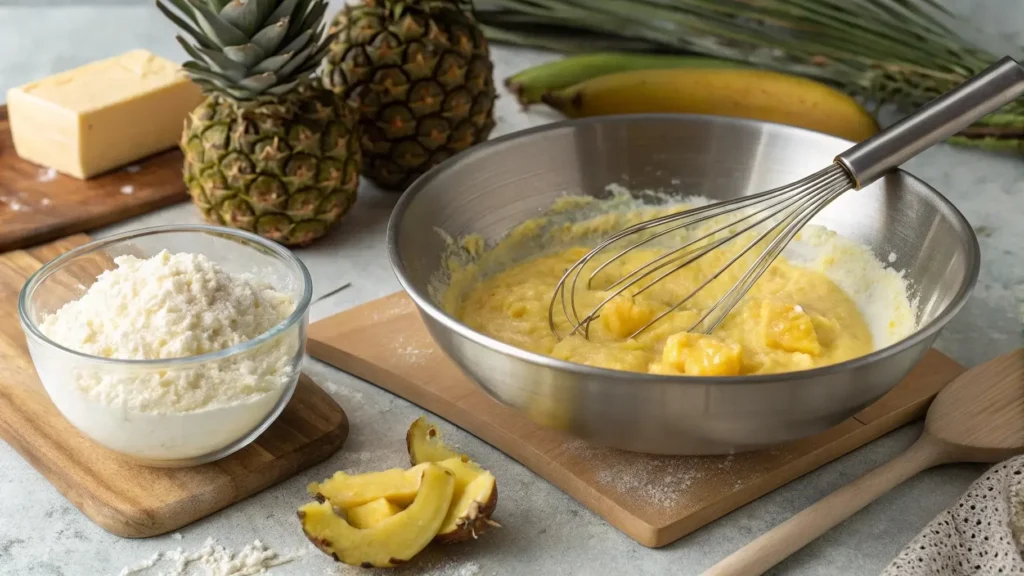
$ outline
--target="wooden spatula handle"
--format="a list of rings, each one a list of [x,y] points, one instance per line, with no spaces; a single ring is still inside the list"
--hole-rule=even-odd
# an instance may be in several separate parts
[[[943,445],[925,433],[914,445],[892,460],[839,489],[756,539],[707,570],[702,576],[750,576],[762,574],[776,564],[823,534],[828,530],[854,514],[900,483],[926,469],[945,461]]]

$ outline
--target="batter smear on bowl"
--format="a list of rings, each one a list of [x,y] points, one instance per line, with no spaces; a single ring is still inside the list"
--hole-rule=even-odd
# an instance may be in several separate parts
[[[586,241],[636,222],[709,202],[702,198],[689,198],[682,204],[645,207],[620,194],[609,201],[573,197],[560,202],[547,216],[524,223],[493,247],[484,249],[480,238],[464,238],[461,245],[468,257],[449,263],[448,285],[442,298],[446,310],[473,329],[516,347],[575,363],[628,371],[676,375],[721,376],[791,372],[837,363],[871,353],[914,332],[916,314],[903,277],[877,260],[867,248],[817,225],[807,226],[711,335],[688,331],[741,276],[757,250],[727,269],[687,303],[636,336],[629,336],[675,305],[729,261],[749,240],[728,244],[637,294],[649,281],[643,281],[610,301],[591,325],[588,338],[575,332],[559,303],[555,308],[555,334],[549,328],[548,313],[550,298],[560,277],[594,244]],[[576,308],[581,318],[614,292],[607,288],[615,281],[688,238],[674,235],[624,255],[599,273],[588,289],[585,278],[617,250],[589,264],[575,290]],[[559,214],[605,204],[605,212],[573,222],[560,221]],[[540,254],[518,259],[530,246],[560,246]],[[723,225],[713,219],[686,234],[697,235]]]

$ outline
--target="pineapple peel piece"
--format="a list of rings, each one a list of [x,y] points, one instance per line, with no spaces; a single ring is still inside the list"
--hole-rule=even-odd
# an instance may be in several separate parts
[[[312,483],[307,490],[319,501],[327,500],[334,506],[345,510],[364,505],[377,499],[384,498],[396,504],[404,506],[413,502],[421,488],[424,464],[407,470],[393,469],[363,474],[351,475],[344,472],[337,472],[329,479],[321,483]]]
[[[455,489],[449,510],[435,539],[438,543],[454,543],[473,538],[494,524],[489,518],[496,507],[497,497],[496,480],[492,473],[481,468],[473,462],[465,462],[460,458],[453,458],[436,463],[452,472],[455,476]]]
[[[732,376],[741,374],[742,362],[742,345],[710,335],[683,333],[672,334],[667,340],[663,351],[662,364],[683,374],[695,376]]]
[[[411,462],[414,466],[427,462],[438,462],[454,458],[458,458],[468,462],[468,456],[454,451],[443,443],[440,432],[435,425],[427,421],[425,417],[421,416],[412,423],[406,435],[407,450],[409,454]]]
[[[498,493],[495,476],[465,456],[453,450],[443,443],[440,432],[435,425],[421,417],[412,423],[407,434],[407,445],[411,462],[415,465],[421,465],[426,462],[434,462],[454,473],[456,481],[452,505],[436,538],[438,543],[452,543],[474,538],[488,528],[497,525],[490,518],[496,507]]]
[[[765,344],[770,347],[788,352],[797,352],[816,356],[821,353],[821,345],[818,339],[814,323],[810,315],[800,306],[767,301],[762,304],[761,313]]]
[[[455,486],[455,475],[449,470],[428,462],[420,471],[419,489],[412,503],[404,510],[384,519],[372,528],[362,529],[353,526],[346,517],[346,513],[328,501],[308,503],[299,509],[298,514],[305,534],[314,545],[337,560],[353,566],[372,567],[391,567],[408,561],[432,541],[445,520],[451,505]]]

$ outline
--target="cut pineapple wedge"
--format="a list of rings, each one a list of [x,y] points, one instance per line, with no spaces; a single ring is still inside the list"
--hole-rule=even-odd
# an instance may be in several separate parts
[[[473,537],[487,528],[497,500],[496,478],[491,473],[470,462],[464,462],[457,457],[436,463],[437,465],[452,472],[455,477],[455,485],[451,505],[435,539],[438,543],[452,543],[466,540]],[[347,510],[348,522],[355,528],[372,528],[388,518],[401,512],[402,508],[385,498],[380,498],[366,504]]]
[[[445,520],[451,505],[455,484],[455,475],[441,466],[427,463],[419,472],[421,479],[418,483],[419,489],[412,503],[404,510],[385,519],[375,526],[365,529],[356,528],[343,516],[344,512],[329,502],[315,502],[304,505],[297,511],[305,533],[314,545],[337,560],[350,565],[369,567],[390,567],[408,561],[432,541]]]
[[[363,529],[372,528],[378,525],[388,518],[389,518],[399,513],[404,509],[385,498],[379,498],[363,505],[352,508],[347,511],[347,518],[350,525],[356,528]]]
[[[329,479],[321,483],[313,483],[307,488],[310,494],[321,501],[328,500],[335,506],[345,510],[366,504],[377,499],[384,498],[403,507],[413,502],[420,488],[423,466],[416,466],[408,470],[394,469],[364,474],[350,475],[344,472],[337,472]]]
[[[440,433],[436,427],[421,416],[412,423],[407,433],[407,448],[411,462],[415,466],[427,462],[438,462],[458,457],[464,461],[469,461],[468,456],[456,452],[452,450],[442,442]]]
[[[422,417],[413,422],[407,434],[407,445],[411,461],[415,466],[432,461],[454,473],[456,479],[452,505],[436,538],[439,543],[453,543],[473,538],[495,523],[490,520],[497,503],[497,490],[495,477],[464,455],[454,451],[443,443],[440,433],[436,427]]]
[[[465,462],[460,458],[456,457],[436,463],[453,472],[455,476],[455,488],[450,509],[436,537],[438,543],[453,543],[475,538],[477,534],[485,530],[488,526],[497,501],[496,479],[490,472],[483,469],[473,462]]]

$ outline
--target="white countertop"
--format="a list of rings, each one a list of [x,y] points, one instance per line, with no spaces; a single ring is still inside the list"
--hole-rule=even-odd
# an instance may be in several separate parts
[[[91,523],[11,448],[0,441],[0,575],[115,575],[159,552],[179,547],[196,551],[209,536],[234,551],[258,538],[278,552],[302,552],[295,561],[270,570],[271,575],[354,574],[362,571],[338,566],[306,543],[293,512],[306,499],[304,485],[342,468],[363,471],[406,464],[403,436],[407,425],[424,411],[369,384],[311,360],[306,370],[337,399],[349,415],[352,431],[343,449],[322,465],[179,531],[178,535],[131,541],[110,535]],[[449,426],[454,441],[496,473],[502,489],[496,517],[505,527],[471,544],[427,552],[415,565],[391,573],[471,576],[478,574],[695,574],[779,522],[907,447],[919,433],[919,424],[901,429],[792,483],[662,549],[651,550],[638,545],[566,495],[493,448]],[[970,302],[939,338],[937,347],[965,365],[974,365],[1024,344],[1020,307],[1024,304],[1024,162],[1017,158],[939,145],[908,164],[907,169],[950,197],[979,232],[983,255],[981,279]],[[71,0],[23,1],[24,7],[0,6],[0,90],[93,60],[141,46],[181,61],[172,28],[147,0],[114,0],[85,7]],[[787,574],[876,574],[932,517],[955,500],[984,467],[954,464],[920,474],[780,565],[775,571]],[[312,321],[400,289],[386,258],[383,238],[388,216],[398,196],[382,193],[364,184],[356,207],[328,237],[298,253],[312,272],[317,296],[351,280],[353,286],[312,306]],[[957,5],[994,29],[1019,38],[1024,30],[1024,13],[1014,9],[1014,0],[986,3],[978,0]],[[199,222],[195,208],[187,202],[93,233],[100,235],[156,224]],[[557,119],[552,113],[522,112],[508,94],[498,101],[498,135]],[[497,79],[553,56],[535,51],[494,47]],[[139,574],[161,574],[157,568]]]

